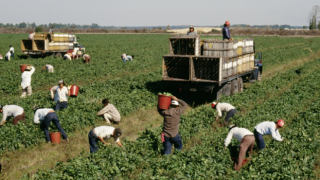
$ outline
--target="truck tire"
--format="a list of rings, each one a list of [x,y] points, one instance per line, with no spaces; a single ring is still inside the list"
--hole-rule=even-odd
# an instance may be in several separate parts
[[[238,79],[238,92],[242,92],[243,90],[243,80],[240,76]]]
[[[225,84],[223,88],[224,90],[223,91],[223,95],[230,96],[231,94],[231,84],[227,83],[229,84]]]
[[[62,54],[61,53],[57,53],[56,52],[55,57],[61,58],[62,56]]]
[[[231,95],[233,95],[238,92],[238,80],[235,79],[235,81],[234,79],[231,83]]]

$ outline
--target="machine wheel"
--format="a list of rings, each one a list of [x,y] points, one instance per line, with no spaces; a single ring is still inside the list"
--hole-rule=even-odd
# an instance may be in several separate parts
[[[232,81],[231,84],[231,95],[232,95],[238,92],[238,79],[237,81],[236,79]]]
[[[61,53],[57,53],[56,52],[55,57],[61,58],[62,56],[62,54]]]
[[[229,84],[225,84],[225,86],[223,88],[223,95],[230,96],[231,94],[231,84],[227,83]]]
[[[243,90],[243,80],[240,76],[238,79],[238,92],[242,92]]]

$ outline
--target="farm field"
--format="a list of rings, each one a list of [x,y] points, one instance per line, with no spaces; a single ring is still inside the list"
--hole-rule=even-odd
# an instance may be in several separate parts
[[[227,128],[219,128],[213,117],[215,113],[209,106],[204,105],[194,108],[182,117],[180,131],[186,148],[181,152],[169,157],[162,157],[161,152],[160,127],[149,128],[142,132],[136,141],[125,140],[123,149],[114,151],[115,147],[104,147],[97,153],[87,158],[89,149],[86,141],[84,145],[84,152],[49,170],[40,169],[36,174],[25,175],[25,179],[31,178],[42,179],[100,179],[135,178],[142,179],[151,177],[155,179],[164,178],[174,179],[185,178],[197,179],[230,178],[237,179],[242,178],[276,178],[283,179],[299,177],[303,179],[315,178],[314,168],[317,164],[319,144],[318,138],[319,100],[319,93],[314,90],[319,88],[319,64],[320,38],[305,38],[255,37],[256,47],[256,52],[263,51],[263,82],[251,84],[244,92],[230,97],[225,97],[220,101],[229,102],[237,107],[238,115],[233,119],[237,125],[253,130],[254,126],[262,121],[282,118],[286,121],[286,125],[281,134],[288,140],[283,143],[267,140],[268,149],[254,154],[252,160],[237,174],[232,169],[232,163],[229,151],[224,151],[222,143],[227,134]],[[155,108],[157,101],[157,92],[161,91],[161,64],[162,56],[168,53],[168,35],[79,35],[80,41],[86,48],[86,52],[91,56],[92,64],[88,65],[83,64],[80,60],[68,61],[51,57],[35,59],[24,59],[19,51],[20,39],[26,37],[26,34],[14,35],[7,35],[1,34],[0,53],[4,55],[9,44],[15,46],[16,58],[9,61],[0,61],[0,91],[2,95],[0,99],[0,104],[17,104],[26,109],[27,125],[12,126],[10,122],[0,129],[1,138],[0,151],[3,155],[44,143],[44,136],[38,125],[33,125],[33,113],[31,108],[35,103],[45,107],[54,107],[54,103],[49,98],[49,88],[57,83],[59,79],[63,78],[67,84],[75,84],[81,86],[80,95],[76,98],[69,98],[69,109],[57,112],[62,126],[73,140],[73,133],[87,127],[91,127],[101,124],[101,119],[94,114],[101,109],[101,100],[106,97],[117,107],[122,116],[128,116],[142,108]],[[19,65],[24,63],[31,64],[37,69],[32,77],[33,95],[25,99],[19,98],[21,92],[19,88],[21,80]],[[55,71],[54,75],[39,71],[44,64],[53,64]],[[133,62],[122,63],[120,57],[122,53],[135,54]],[[294,68],[303,67],[301,77],[294,73]],[[10,174],[6,173],[5,179],[10,179]],[[26,170],[25,174],[30,173]]]

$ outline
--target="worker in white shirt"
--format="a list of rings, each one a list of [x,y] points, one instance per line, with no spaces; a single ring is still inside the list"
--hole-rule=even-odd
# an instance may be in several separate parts
[[[57,102],[58,96],[55,96],[56,92],[56,89],[60,86],[54,86],[50,88],[50,92],[51,98],[52,100],[53,98],[54,102]]]
[[[6,55],[5,56],[5,60],[10,61],[11,55],[12,55],[12,51],[8,51]]]
[[[89,140],[90,152],[90,153],[94,153],[99,149],[98,145],[97,147],[98,141],[100,141],[104,144],[109,145],[109,143],[107,143],[103,140],[105,139],[109,139],[107,138],[113,137],[116,143],[121,147],[122,147],[122,144],[120,140],[120,136],[122,135],[122,130],[118,128],[116,130],[114,127],[108,126],[100,126],[91,130],[88,135]]]
[[[66,59],[71,60],[71,57],[69,53],[68,53],[66,54],[65,54],[63,58],[65,59],[63,60],[68,60]]]
[[[230,125],[229,130],[229,132],[227,138],[226,138],[224,143],[225,149],[226,151],[226,149],[230,143],[233,137],[237,139],[241,144],[240,143],[240,148],[238,158],[235,162],[234,167],[234,169],[238,171],[241,167],[246,153],[249,147],[250,149],[250,156],[252,153],[253,147],[255,140],[254,134],[247,129],[243,128],[240,128],[235,125]]]
[[[30,31],[29,38],[31,40],[35,39],[34,38],[35,33],[31,32]]]
[[[43,68],[42,70],[47,69],[49,73],[53,73],[54,71],[54,69],[52,65],[48,64],[46,64]]]
[[[51,121],[54,124],[61,134],[64,140],[65,139],[68,143],[69,141],[69,140],[64,130],[61,126],[58,117],[53,109],[49,108],[40,108],[39,106],[35,106],[34,105],[33,110],[35,114],[34,119],[34,123],[36,124],[40,124],[41,122],[41,127],[45,134],[47,143],[51,143],[51,139],[49,135],[49,131],[48,129],[50,125]]]
[[[122,54],[121,57],[121,59],[124,61],[122,62],[126,62],[127,59],[126,54]]]
[[[3,113],[2,119],[0,123],[0,126],[4,124],[7,120],[8,117],[14,117],[13,120],[12,124],[15,125],[17,125],[19,121],[21,121],[22,120],[24,124],[26,124],[25,117],[24,109],[22,107],[15,105],[8,105],[4,106],[0,105],[0,113]]]
[[[0,55],[0,60],[3,60],[3,58],[1,54]]]
[[[265,148],[265,144],[264,142],[263,135],[272,135],[273,140],[282,141],[285,139],[280,135],[279,130],[279,129],[283,127],[284,125],[284,121],[281,119],[280,118],[277,122],[267,121],[261,123],[256,126],[255,125],[254,133],[257,145],[259,150],[261,150]]]
[[[104,108],[97,113],[98,116],[103,115],[105,119],[107,124],[111,124],[110,120],[115,122],[118,123],[119,123],[121,118],[120,114],[113,104],[110,104],[108,99],[103,99],[102,104],[103,102]]]
[[[230,118],[234,116],[236,112],[236,110],[234,106],[233,106],[228,103],[213,102],[212,104],[212,108],[215,108],[217,111],[218,115],[216,116],[216,120],[219,120],[226,112],[227,114],[224,122],[224,126],[227,126],[229,123]]]
[[[32,94],[31,77],[35,70],[34,66],[28,65],[24,72],[23,71],[21,78],[22,76],[21,88],[22,86],[22,93],[21,97],[23,98],[26,97],[26,94],[30,96]]]
[[[86,65],[88,62],[91,63],[90,60],[90,56],[88,54],[84,54],[83,57],[83,61]]]
[[[56,90],[56,95],[54,96],[57,96],[57,103],[55,109],[55,111],[57,111],[61,109],[67,108],[68,104],[67,102],[68,100],[68,96],[70,96],[70,92],[71,86],[66,87],[64,82],[61,78],[58,83],[59,87]]]
[[[11,57],[14,57],[14,49],[10,44],[9,47],[10,49],[9,50],[11,53]]]

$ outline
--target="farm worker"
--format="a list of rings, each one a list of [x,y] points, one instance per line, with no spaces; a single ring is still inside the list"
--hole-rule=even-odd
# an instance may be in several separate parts
[[[9,47],[10,49],[9,50],[11,53],[11,57],[14,57],[14,49],[10,44]]]
[[[123,58],[123,62],[126,62],[127,59],[126,54],[122,54],[121,57],[122,60]]]
[[[22,107],[15,105],[8,105],[4,106],[0,105],[0,113],[3,113],[2,119],[0,123],[0,126],[4,124],[7,120],[8,117],[14,117],[12,123],[13,125],[17,125],[19,121],[23,120],[23,123],[26,124],[25,117],[24,109]]]
[[[21,76],[22,78],[21,86],[22,88],[22,93],[21,97],[24,98],[26,95],[26,93],[29,97],[32,93],[31,78],[31,77],[35,70],[34,66],[28,65],[24,72],[23,72]]]
[[[3,60],[3,58],[1,54],[0,55],[0,60]]]
[[[104,106],[104,108],[97,113],[98,116],[103,115],[103,116],[105,119],[107,123],[107,124],[111,124],[110,120],[115,121],[113,122],[119,123],[121,118],[120,114],[113,104],[110,104],[108,99],[103,99],[102,102]]]
[[[88,61],[90,64],[90,56],[88,54],[84,54],[83,57],[83,62],[87,64]]]
[[[189,28],[189,32],[187,32],[187,35],[197,35],[197,32],[194,31],[194,27],[191,25]]]
[[[266,121],[261,123],[256,126],[255,125],[254,133],[257,145],[259,150],[261,150],[265,148],[265,144],[264,142],[263,135],[269,135],[271,134],[274,140],[281,141],[285,140],[284,139],[280,134],[279,132],[279,128],[282,128],[284,125],[284,121],[281,119],[280,119],[276,122]]]
[[[91,153],[95,153],[99,148],[97,145],[99,140],[104,144],[109,145],[109,143],[107,143],[103,140],[107,138],[113,137],[116,143],[121,147],[122,147],[122,143],[120,141],[120,137],[122,134],[122,130],[118,128],[116,130],[114,127],[108,126],[100,126],[91,130],[88,135],[89,140],[90,152]]]
[[[59,86],[52,86],[54,87],[50,88],[50,92],[51,98],[52,100],[53,98],[54,102],[57,102],[58,96],[53,95],[56,94],[56,91]]]
[[[7,52],[7,54],[5,56],[5,60],[6,60],[10,61],[11,56],[13,52],[11,51]]]
[[[35,33],[31,32],[30,32],[29,36],[29,40],[30,38],[31,40],[35,38],[34,37]]]
[[[134,55],[131,56],[127,54],[126,57],[128,61],[129,59],[131,62],[134,57]]]
[[[256,59],[254,60],[255,72],[255,79],[258,80],[258,74],[260,70],[260,76],[262,73],[262,61],[258,59]]]
[[[80,46],[76,53],[79,57],[83,56],[84,53],[82,49],[81,48]]]
[[[64,140],[65,139],[68,143],[69,141],[69,140],[64,130],[61,126],[58,117],[53,109],[49,108],[41,108],[38,106],[33,106],[33,110],[35,114],[34,117],[34,123],[36,124],[40,124],[41,122],[41,128],[44,132],[46,136],[46,139],[47,143],[51,143],[51,139],[49,135],[49,131],[48,129],[50,125],[51,121],[54,124],[61,134]]]
[[[174,96],[171,98],[173,99],[171,103],[170,108],[167,110],[158,109],[159,114],[163,116],[164,118],[163,128],[162,132],[164,136],[163,147],[164,145],[164,154],[167,155],[171,154],[172,144],[174,144],[175,149],[181,151],[183,146],[181,137],[179,133],[179,129],[180,117],[186,109],[188,106],[188,104],[182,100],[177,98]],[[180,108],[179,106],[180,102],[182,106]]]
[[[66,97],[70,96],[70,92],[71,86],[66,87],[64,82],[63,79],[60,79],[58,83],[59,87],[56,90],[56,95],[54,95],[58,97],[56,97],[57,103],[55,109],[55,111],[57,111],[61,109],[66,109],[68,105],[67,100],[68,102],[68,98]]]
[[[241,167],[246,153],[249,147],[250,149],[250,155],[252,154],[253,148],[253,147],[255,140],[254,134],[247,129],[243,128],[240,128],[235,125],[230,125],[229,130],[229,132],[226,139],[224,143],[225,149],[226,151],[226,149],[230,143],[233,137],[237,139],[241,144],[240,143],[240,148],[238,158],[235,162],[234,167],[234,169],[238,171]]]
[[[71,55],[73,61],[75,58],[78,59],[79,55],[76,54],[76,52],[72,52]]]
[[[229,28],[230,26],[230,22],[228,21],[226,21],[224,25],[223,32],[223,40],[233,40],[230,36],[230,32]]]
[[[69,59],[67,60],[71,60],[71,58],[70,53],[69,55],[68,53],[64,55],[64,60]]]
[[[46,64],[43,68],[42,70],[47,69],[49,73],[53,73],[54,71],[54,69],[52,65],[48,64]]]
[[[212,108],[215,108],[217,111],[218,115],[216,116],[216,120],[220,120],[218,119],[221,118],[226,112],[227,114],[224,122],[224,126],[226,126],[229,122],[230,118],[234,116],[236,112],[236,111],[235,107],[228,103],[213,102],[212,104]]]

